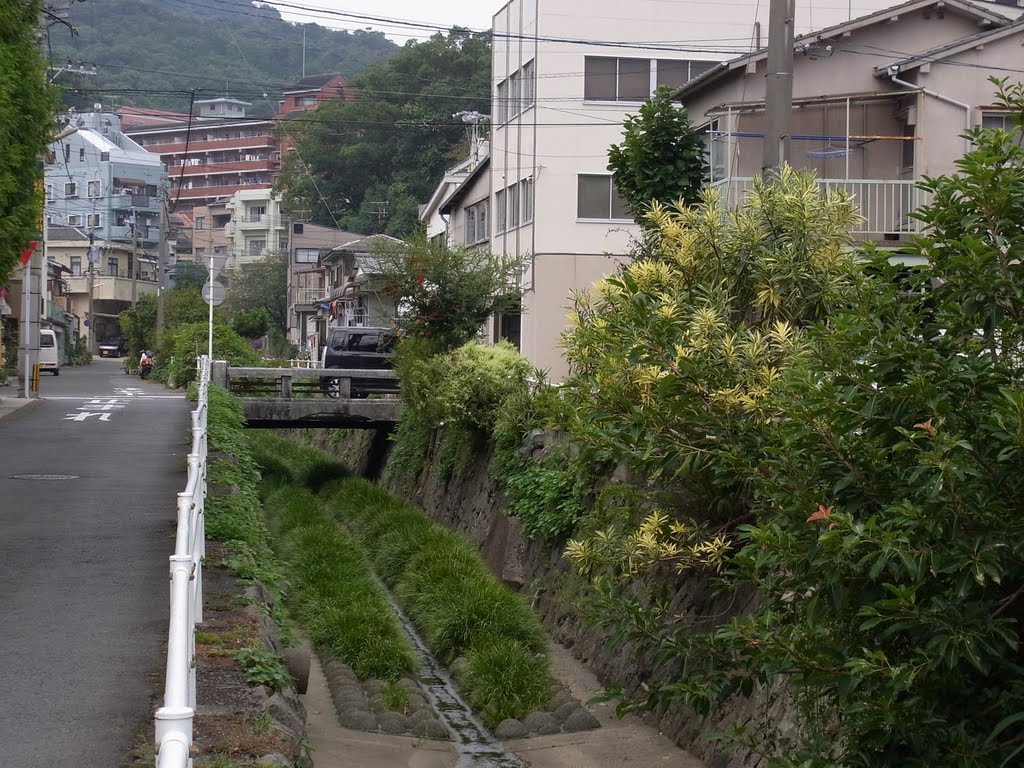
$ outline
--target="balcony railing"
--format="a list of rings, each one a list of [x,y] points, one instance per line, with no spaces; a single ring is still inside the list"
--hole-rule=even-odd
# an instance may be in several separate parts
[[[837,179],[819,179],[818,184],[823,192],[844,190],[850,193],[862,219],[851,230],[851,234],[860,239],[874,240],[881,239],[895,239],[902,235],[916,234],[923,229],[923,224],[910,215],[930,201],[930,194],[916,186],[918,182],[910,180]],[[712,187],[719,190],[722,201],[730,207],[738,207],[753,188],[753,179],[749,177],[732,177],[713,183]]]
[[[100,301],[115,301],[130,302],[132,298],[132,282],[130,278],[125,276],[111,276],[98,272],[93,279],[93,299]],[[72,295],[89,295],[89,277],[84,275],[66,278],[68,285],[68,293]],[[136,298],[148,294],[155,294],[157,290],[156,280],[139,278],[136,282],[135,289]]]
[[[319,288],[300,288],[296,290],[295,303],[301,305],[315,305],[324,296],[324,290]]]

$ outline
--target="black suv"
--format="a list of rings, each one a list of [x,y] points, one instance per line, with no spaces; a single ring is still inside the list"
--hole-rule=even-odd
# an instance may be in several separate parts
[[[393,369],[394,350],[397,345],[398,337],[393,328],[373,327],[337,327],[329,329],[323,357],[323,368],[381,370]],[[351,383],[351,396],[356,398],[374,394],[394,393],[398,391],[398,382],[393,380],[368,378],[352,378]],[[336,378],[322,378],[320,387],[331,397],[340,397],[340,380]]]

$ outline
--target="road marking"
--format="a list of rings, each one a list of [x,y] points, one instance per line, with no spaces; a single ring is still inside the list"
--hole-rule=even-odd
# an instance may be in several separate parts
[[[47,400],[62,401],[78,401],[98,399],[106,397],[108,398],[113,396],[89,395],[90,396],[49,396],[41,399]],[[132,399],[185,399],[185,395],[142,395],[140,396],[132,396]],[[123,399],[129,396],[125,395],[112,397]]]
[[[69,414],[65,415],[64,420],[80,422],[86,421],[90,416],[98,416],[100,421],[109,421],[111,413],[107,412],[93,412],[84,412],[76,414]]]

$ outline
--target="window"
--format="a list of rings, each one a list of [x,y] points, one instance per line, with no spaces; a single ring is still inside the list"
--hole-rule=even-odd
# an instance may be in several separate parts
[[[520,79],[519,72],[515,72],[508,77],[508,118],[514,117],[520,113]]]
[[[509,228],[514,228],[519,226],[520,222],[520,209],[519,184],[512,184],[507,188],[508,212],[508,222]]]
[[[266,248],[266,240],[251,240],[247,242],[248,248],[248,255],[254,257],[259,257]]]
[[[311,106],[317,104],[317,97],[314,95],[308,95],[306,96],[300,96],[296,98],[296,106]]]
[[[205,216],[197,216],[195,219],[195,230],[205,230]]]
[[[85,148],[80,146],[79,151],[79,161],[84,163],[85,159]]]
[[[247,221],[252,223],[259,222],[266,213],[266,206],[249,206],[247,209]]]
[[[87,226],[92,227],[97,227],[101,226],[101,215],[97,213],[98,214],[88,214],[86,218],[86,222]]]
[[[71,152],[71,148],[70,144],[63,144],[64,154],[64,162],[67,163],[70,161]]]
[[[47,183],[45,186],[46,194],[46,201],[53,201],[53,191],[52,184]]]
[[[508,101],[509,90],[507,81],[503,81],[497,85],[496,98],[496,121],[500,124],[507,122],[509,114]]]
[[[521,70],[521,109],[524,110],[535,104],[536,94],[536,89],[535,66],[532,60],[524,64]]]
[[[41,333],[39,336],[39,346],[42,348],[53,348],[55,345],[55,335],[46,333]]]
[[[728,145],[725,137],[720,134],[719,120],[714,120],[701,128],[705,151],[705,159],[708,164],[711,182],[719,181],[727,177],[727,168],[726,164],[728,152]]]
[[[293,234],[303,234],[304,230],[304,222],[293,222],[292,228]]]
[[[118,259],[115,257],[109,257],[107,265],[107,274],[110,276],[117,277],[119,269],[118,263]]]
[[[470,245],[486,241],[489,237],[489,227],[488,214],[489,200],[484,200],[466,208],[465,212],[466,218],[466,227],[465,244]]]
[[[717,62],[696,60],[658,60],[656,64],[657,70],[657,77],[656,82],[658,86],[680,87],[703,73],[716,66]]]
[[[532,176],[520,182],[519,184],[521,203],[520,202],[521,218],[523,224],[530,223],[533,219],[533,196],[534,192]]]
[[[628,206],[615,189],[612,180],[612,176],[603,174],[579,174],[578,179],[578,203],[577,218],[582,219],[617,220],[632,220]]]
[[[495,194],[496,229],[494,230],[498,233],[504,232],[507,228],[506,194],[504,190],[498,190]]]
[[[289,244],[287,237],[280,237],[279,240],[279,246],[278,250],[284,253],[287,253]]]
[[[77,196],[77,186],[75,182],[64,182],[64,193],[65,197],[73,197]]]
[[[110,155],[109,151],[104,151],[100,153],[100,162],[109,162],[110,159]],[[140,145],[143,142],[139,141]]]
[[[1013,125],[1008,119],[1008,115],[1005,113],[988,112],[982,114],[981,128],[986,129],[1000,129],[1008,132],[1012,129]]]
[[[902,126],[902,134],[905,138],[901,143],[901,165],[904,171],[912,171],[915,160],[915,142],[913,138],[915,135],[915,126],[904,122]]]
[[[195,256],[197,261],[204,261],[206,254],[206,247],[196,247],[195,250]]]
[[[317,263],[319,258],[320,250],[317,248],[295,248],[295,263]]]
[[[93,180],[87,182],[87,195],[91,198],[97,198],[101,196],[101,182],[97,180]]]
[[[81,256],[70,256],[70,264],[71,272],[72,276],[81,276],[82,272],[82,260]]]
[[[584,99],[595,101],[630,101],[641,102],[648,98],[652,92],[651,83],[651,62],[647,59],[636,59],[593,57],[585,57]]]
[[[82,216],[77,214],[70,214],[67,218],[67,222],[68,226],[80,226],[82,223]]]

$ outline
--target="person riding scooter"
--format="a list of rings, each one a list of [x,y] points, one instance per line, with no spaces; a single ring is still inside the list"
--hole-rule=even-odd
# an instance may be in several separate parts
[[[147,350],[143,350],[141,354],[139,365],[139,373],[141,379],[147,379],[152,371],[153,363],[153,355]]]

